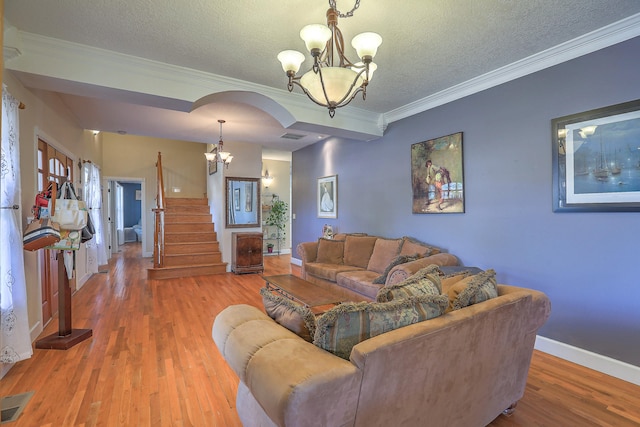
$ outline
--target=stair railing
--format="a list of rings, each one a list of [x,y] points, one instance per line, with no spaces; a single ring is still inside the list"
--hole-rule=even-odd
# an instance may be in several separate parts
[[[163,172],[161,158],[161,152],[158,152],[158,159],[156,164],[157,172],[157,185],[156,206],[153,210],[155,217],[154,248],[154,268],[159,268],[163,267],[164,261],[164,213],[165,195],[163,177]]]

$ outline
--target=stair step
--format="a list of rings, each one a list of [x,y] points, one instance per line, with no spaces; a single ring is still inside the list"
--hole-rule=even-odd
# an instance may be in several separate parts
[[[164,230],[165,228],[165,233],[190,232],[192,233],[207,232],[214,232],[214,224],[210,222],[208,223],[165,223]]]
[[[159,279],[174,278],[198,276],[202,275],[225,274],[227,267],[227,263],[212,263],[214,264],[196,265],[177,267],[151,268],[147,269],[147,279]]]
[[[187,213],[189,214],[181,213],[165,213],[164,217],[165,225],[169,223],[212,223],[212,215],[208,213],[203,214],[195,213]]]
[[[210,241],[206,242],[192,242],[170,243],[165,243],[164,251],[165,255],[192,254],[204,253],[217,252],[219,251],[219,242],[215,241]]]
[[[214,263],[222,263],[222,256],[221,252],[208,252],[210,253],[190,254],[173,254],[169,255],[165,254],[164,261],[164,267],[172,267],[194,265],[202,265]]]
[[[212,242],[217,241],[217,232],[165,232],[164,238],[165,240],[165,244],[176,243],[184,243],[207,242]]]
[[[208,205],[177,205],[173,206],[165,206],[165,214],[183,213],[188,214],[210,214],[210,210]]]
[[[208,198],[165,198],[165,207],[180,206],[194,206],[198,205],[202,206],[203,205],[208,206]]]

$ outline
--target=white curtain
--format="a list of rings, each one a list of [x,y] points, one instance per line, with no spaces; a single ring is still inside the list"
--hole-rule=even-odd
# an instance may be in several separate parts
[[[0,362],[9,364],[30,358],[32,354],[28,320],[26,287],[20,211],[13,207],[21,204],[19,140],[18,101],[9,94],[3,84],[2,103],[2,124],[0,169],[0,228],[2,235],[2,244],[0,244],[0,305],[1,311]]]
[[[102,198],[100,170],[97,166],[92,163],[86,162],[83,169],[84,193],[84,197],[95,231],[93,238],[86,242],[87,264],[87,273],[97,273],[100,266],[108,264],[107,251],[107,245],[105,241],[105,235],[103,227]]]

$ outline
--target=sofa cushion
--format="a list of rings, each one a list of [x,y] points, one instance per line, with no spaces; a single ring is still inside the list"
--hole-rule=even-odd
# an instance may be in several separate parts
[[[448,292],[449,305],[447,309],[448,312],[479,303],[498,296],[497,283],[495,277],[496,273],[492,268],[483,272],[473,275],[469,275],[451,286]]]
[[[374,246],[379,237],[373,236],[361,236],[347,235],[345,239],[344,256],[344,264],[360,267],[366,269],[373,252]]]
[[[395,266],[419,259],[420,255],[416,254],[414,255],[399,255],[392,259],[380,276],[377,276],[373,281],[374,284],[380,284],[384,285],[386,283],[387,277],[389,273]]]
[[[353,265],[334,264],[322,263],[318,263],[314,262],[305,264],[305,270],[306,274],[330,281],[335,282],[337,281],[337,274],[346,271],[353,271],[364,270],[364,268],[352,266]]]
[[[280,295],[276,295],[266,288],[261,288],[260,291],[266,313],[279,324],[295,333],[307,341],[312,342],[315,329],[315,316],[308,307],[306,307]]]
[[[389,264],[399,253],[402,243],[402,239],[390,239],[378,238],[375,243],[374,248],[367,266],[367,270],[375,272],[379,274],[383,273]]]
[[[367,236],[367,233],[336,233],[338,234],[334,234],[333,239],[340,240],[345,240],[347,236]]]
[[[424,257],[436,254],[441,252],[440,248],[424,243],[416,239],[404,235],[402,246],[400,252],[401,255],[413,255],[418,254]]]
[[[336,275],[337,284],[340,286],[356,292],[374,300],[378,292],[382,285],[374,284],[373,280],[377,277],[377,273],[366,270],[353,270],[351,271],[341,272]]]
[[[320,238],[318,241],[318,246],[317,253],[316,262],[322,263],[333,264],[343,264],[344,240],[334,240],[330,239]]]
[[[424,295],[383,303],[343,303],[330,310],[318,318],[313,343],[317,346],[326,350],[340,357],[348,360],[353,346],[364,340],[395,329],[439,316],[444,313],[448,302],[445,295]]]
[[[437,265],[431,265],[418,271],[413,275],[398,283],[382,287],[379,291],[376,297],[376,301],[381,302],[391,301],[396,299],[400,299],[418,295],[441,295],[441,285],[438,267]]]

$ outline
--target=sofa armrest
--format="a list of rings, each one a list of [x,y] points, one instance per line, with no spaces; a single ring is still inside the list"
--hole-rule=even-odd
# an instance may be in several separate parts
[[[253,397],[275,425],[301,426],[353,425],[358,402],[359,390],[362,374],[351,362],[340,358],[306,341],[279,325],[255,307],[244,305],[235,305],[224,309],[215,319],[212,333],[215,342],[226,361],[238,375]]]
[[[297,249],[297,253],[300,257],[303,264],[316,261],[317,257],[318,241],[314,242],[305,242],[298,244]]]
[[[389,273],[385,285],[387,286],[401,282],[417,272],[421,269],[434,264],[440,266],[456,266],[460,264],[456,256],[448,253],[440,253],[422,258],[406,263],[395,266]]]
[[[298,244],[297,248],[297,253],[301,260],[301,275],[303,279],[306,279],[306,269],[305,267],[307,263],[315,262],[317,258],[318,242],[316,241],[314,242],[303,242]]]

